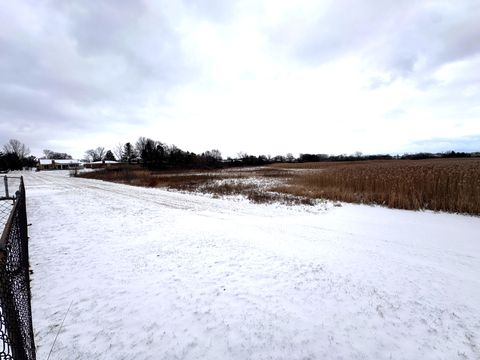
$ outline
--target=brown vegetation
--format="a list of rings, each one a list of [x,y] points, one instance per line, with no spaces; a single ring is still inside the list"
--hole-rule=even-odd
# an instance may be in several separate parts
[[[315,201],[306,197],[271,191],[270,188],[278,183],[284,182],[290,171],[263,167],[235,169],[227,169],[211,171],[207,170],[197,171],[193,170],[179,171],[150,171],[138,166],[121,165],[116,167],[112,167],[99,171],[85,173],[80,176],[85,177],[137,186],[158,187],[182,191],[208,193],[217,196],[233,196],[240,195],[256,203],[280,203],[292,205],[299,204],[313,205]]]
[[[88,173],[82,176],[140,186],[162,187],[184,191],[193,191],[213,194],[217,196],[232,195],[242,195],[255,202],[279,202],[291,204],[311,204],[320,199],[326,199],[356,203],[377,204],[394,208],[418,210],[422,209],[473,214],[480,215],[480,158],[464,159],[406,160],[349,162],[331,162],[276,164],[267,167],[226,169],[214,171],[186,171],[152,172],[139,167],[127,166],[111,169],[105,171]]]
[[[313,198],[324,198],[335,200],[358,203],[379,204],[394,208],[419,210],[423,209],[474,214],[480,214],[480,159],[471,159],[401,160],[395,161],[375,161],[340,163],[289,164],[277,167],[286,169],[305,170],[299,172],[284,185],[276,187],[272,190]]]

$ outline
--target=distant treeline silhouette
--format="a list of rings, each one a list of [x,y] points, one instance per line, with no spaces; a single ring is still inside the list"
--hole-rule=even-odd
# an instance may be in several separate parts
[[[331,162],[338,161],[392,160],[397,159],[413,160],[443,158],[457,158],[480,157],[480,152],[472,153],[450,151],[441,153],[429,153],[425,152],[399,155],[382,154],[370,155],[365,155],[359,152],[351,155],[344,154],[340,155],[316,154],[303,153],[296,157],[291,154],[273,156],[265,155],[252,155],[242,152],[235,157],[223,158],[220,151],[216,149],[206,151],[199,154],[181,149],[174,145],[170,145],[141,136],[134,144],[128,142],[124,144],[119,144],[112,150],[107,150],[103,147],[86,150],[84,160],[88,162],[105,161],[117,161],[132,164],[138,164],[151,170],[174,169],[218,168],[226,167],[259,166],[277,163]],[[11,139],[0,152],[0,170],[16,170],[28,167],[35,167],[38,160],[35,156],[28,156],[30,152],[26,145],[15,139]],[[44,159],[72,159],[69,154],[56,152],[49,150],[44,150]]]
[[[472,153],[449,151],[448,152],[436,153],[423,152],[410,154],[396,155],[385,154],[365,155],[358,153],[354,155],[337,155],[315,154],[300,154],[299,158],[294,161],[299,162],[313,162],[336,161],[354,161],[377,160],[416,160],[442,158],[459,158],[480,157],[480,153]]]
[[[87,158],[91,160],[103,160],[101,154],[115,154],[115,159],[128,163],[138,163],[150,169],[204,168],[238,167],[243,166],[258,166],[276,163],[330,162],[337,161],[393,160],[397,159],[413,160],[443,158],[464,158],[480,156],[480,153],[471,153],[450,151],[441,153],[429,153],[425,152],[412,154],[394,155],[387,154],[365,155],[359,152],[352,155],[309,154],[305,153],[295,157],[291,154],[274,156],[264,155],[250,155],[241,151],[235,158],[229,157],[223,158],[220,151],[215,149],[198,154],[183,150],[174,145],[169,145],[144,137],[140,137],[135,144],[129,142],[116,148],[113,153],[109,149],[106,153],[104,148],[100,147],[95,150],[86,150]]]

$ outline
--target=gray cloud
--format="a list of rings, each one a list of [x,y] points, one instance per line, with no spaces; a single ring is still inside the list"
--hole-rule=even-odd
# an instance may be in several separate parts
[[[143,80],[153,79],[165,82],[174,80],[181,70],[181,53],[178,47],[179,37],[173,29],[173,25],[168,19],[168,15],[146,6],[142,1],[103,1],[98,3],[83,2],[65,7],[64,12],[69,20],[67,25],[71,38],[74,43],[79,54],[83,57],[100,61],[111,61],[115,59],[119,60],[131,77],[138,77]]]
[[[427,76],[433,71],[443,65],[475,56],[480,53],[480,45],[477,40],[480,35],[480,25],[477,14],[480,10],[480,4],[475,1],[464,2],[460,7],[450,2],[440,2],[435,6],[428,3],[407,16],[408,22],[391,36],[386,37],[381,45],[387,50],[383,53],[379,51],[381,60],[386,69],[396,75],[410,77],[417,77],[421,78]]]
[[[27,122],[27,118],[39,126],[46,125],[54,125],[68,118],[70,121],[70,125],[75,125],[75,120],[71,109],[67,108],[61,100],[54,97],[51,93],[38,91],[23,87],[8,87],[2,86],[0,89],[0,99],[2,99],[2,105],[0,112],[5,118],[9,118],[14,125],[17,122]]]
[[[47,2],[31,5],[21,3],[18,16],[5,17],[0,25],[0,45],[2,52],[0,59],[0,123],[5,130],[0,134],[0,143],[17,134],[22,135],[21,129],[32,128],[27,124],[34,124],[38,135],[40,128],[45,128],[45,133],[70,132],[76,129],[91,129],[99,130],[110,127],[110,122],[132,121],[121,114],[133,113],[133,120],[140,122],[141,118],[135,116],[135,109],[140,109],[145,101],[161,101],[170,88],[187,81],[193,70],[186,64],[180,45],[179,34],[175,32],[170,13],[162,12],[172,10],[158,2],[150,6],[141,1],[111,1],[97,2]],[[30,147],[41,146],[46,138],[22,134],[34,142]],[[102,116],[104,109],[113,110],[119,113],[114,119]],[[20,11],[32,13],[23,17]]]
[[[183,0],[184,10],[197,16],[211,21],[223,23],[228,21],[232,19],[235,15],[235,1],[213,0]]]
[[[366,61],[389,73],[394,77],[412,77],[421,80],[441,65],[474,56],[480,53],[480,22],[478,18],[480,3],[474,0],[469,0],[452,3],[451,1],[425,2],[399,1],[382,1],[370,0],[359,2],[342,0],[333,2],[326,10],[318,10],[319,15],[313,21],[302,23],[301,14],[295,19],[295,14],[270,30],[271,40],[275,47],[279,47],[302,61],[313,64],[327,62],[349,54],[361,54]]]
[[[327,62],[344,55],[360,51],[370,44],[379,40],[378,35],[383,33],[391,25],[392,17],[404,12],[408,7],[405,1],[380,1],[370,0],[361,3],[343,0],[332,2],[325,10],[320,2],[318,7],[311,9],[305,9],[308,13],[301,11],[292,14],[281,23],[270,29],[271,39],[275,46],[279,46],[301,60],[313,63]],[[311,20],[304,21],[306,16]]]

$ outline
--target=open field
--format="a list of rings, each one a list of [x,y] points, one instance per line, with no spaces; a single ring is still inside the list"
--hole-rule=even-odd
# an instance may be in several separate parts
[[[138,168],[119,168],[106,171],[85,174],[86,177],[140,186],[161,187],[185,191],[209,193],[220,196],[227,195],[242,195],[255,202],[275,202],[295,204],[314,204],[317,200],[325,199],[355,203],[378,204],[392,208],[418,210],[423,209],[480,215],[480,158],[466,159],[403,160],[393,161],[332,162],[281,164],[255,168],[235,168],[213,171],[187,171],[153,172]]]
[[[30,243],[33,318],[39,359],[46,359],[63,318],[64,322],[49,360],[81,359],[352,359],[480,359],[480,324],[480,218],[432,212],[417,212],[347,204],[337,207],[328,202],[312,206],[294,206],[254,204],[243,199],[227,199],[71,177],[61,172],[25,173]]]

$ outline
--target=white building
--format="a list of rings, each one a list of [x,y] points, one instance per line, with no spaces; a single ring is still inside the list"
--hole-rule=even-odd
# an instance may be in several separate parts
[[[75,169],[83,166],[83,165],[79,160],[67,159],[39,159],[39,161],[37,169],[40,170],[62,170]]]

